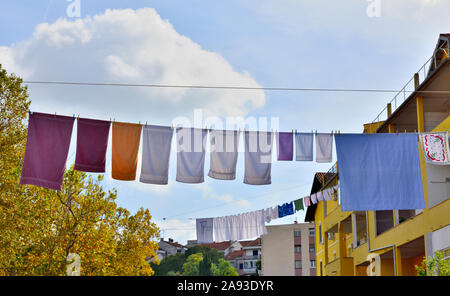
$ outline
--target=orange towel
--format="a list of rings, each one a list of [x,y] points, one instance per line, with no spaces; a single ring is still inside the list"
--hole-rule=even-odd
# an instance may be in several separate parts
[[[138,153],[140,141],[142,125],[129,123],[114,122],[112,130],[112,178],[120,180],[135,180],[138,157]]]

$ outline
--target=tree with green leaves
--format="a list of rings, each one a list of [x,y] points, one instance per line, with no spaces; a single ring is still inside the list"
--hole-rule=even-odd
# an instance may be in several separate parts
[[[0,242],[0,276],[17,275],[66,275],[68,254],[75,253],[80,257],[80,275],[152,275],[153,271],[147,260],[154,257],[159,244],[154,240],[159,236],[159,229],[152,221],[149,209],[141,209],[133,215],[116,204],[117,193],[115,189],[105,191],[101,185],[103,175],[95,176],[74,170],[73,166],[66,170],[61,192],[30,185],[19,185],[26,143],[27,130],[25,125],[30,103],[26,86],[22,86],[22,79],[12,74],[8,74],[0,65]]]
[[[424,258],[420,266],[415,265],[416,270],[419,276],[450,276],[450,263],[444,257],[442,252],[436,252],[434,257],[428,257],[428,259]]]
[[[219,261],[217,265],[213,263],[212,262],[211,269],[211,274],[215,276],[238,276],[238,272],[235,268],[231,266],[230,262],[227,261],[223,259],[219,259]]]
[[[203,254],[201,253],[196,253],[198,254],[193,254],[188,256],[185,263],[183,265],[183,275],[186,276],[196,276],[200,275],[199,270],[199,266],[203,259]]]

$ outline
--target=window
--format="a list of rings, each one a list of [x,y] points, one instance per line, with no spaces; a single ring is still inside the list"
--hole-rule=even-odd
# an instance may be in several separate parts
[[[309,231],[309,235],[311,236],[315,236],[315,229],[314,228],[310,228]]]
[[[323,276],[323,264],[321,260],[320,263],[320,276]]]
[[[314,244],[310,244],[309,247],[309,252],[315,252],[315,245]]]
[[[295,268],[297,269],[301,269],[302,268],[302,264],[301,260],[296,260],[295,263]]]
[[[295,253],[301,253],[301,245],[296,245],[295,248]]]
[[[325,243],[323,242],[322,231],[322,227],[320,221],[318,227],[319,236],[319,240],[320,244],[321,244]],[[310,236],[311,234],[311,228],[310,230]]]
[[[311,268],[316,268],[316,261],[315,260],[311,260],[310,262]]]
[[[294,230],[294,237],[301,237],[301,230]]]
[[[253,250],[253,256],[257,256],[258,254],[258,250]]]
[[[393,218],[393,211],[391,210],[379,210],[375,212],[376,230],[376,234],[379,235],[388,230],[392,228],[394,223]]]
[[[243,268],[243,263],[240,263],[239,265],[239,269],[242,270]]]

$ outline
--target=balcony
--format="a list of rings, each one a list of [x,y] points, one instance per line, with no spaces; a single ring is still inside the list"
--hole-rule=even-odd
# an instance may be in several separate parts
[[[251,255],[247,256],[243,256],[242,259],[245,260],[260,260],[261,258],[261,256],[259,255]]]
[[[325,275],[328,276],[352,276],[354,275],[353,270],[353,258],[349,257],[345,257],[343,258],[338,258],[332,261],[325,265]]]

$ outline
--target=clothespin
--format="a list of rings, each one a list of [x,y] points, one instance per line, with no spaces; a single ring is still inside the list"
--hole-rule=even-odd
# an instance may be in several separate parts
[[[147,122],[146,120],[145,126],[147,126]]]
[[[73,114],[73,118],[75,118],[75,114]]]
[[[315,134],[317,137],[317,131],[316,129]]]
[[[77,116],[77,119],[79,119],[79,113]]]
[[[297,128],[295,131],[295,134],[297,134]]]
[[[54,117],[56,118],[56,113],[55,111]]]

